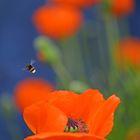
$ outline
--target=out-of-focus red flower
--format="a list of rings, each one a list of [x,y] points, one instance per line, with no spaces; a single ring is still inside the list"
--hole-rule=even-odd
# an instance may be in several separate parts
[[[35,26],[37,29],[41,34],[46,35],[53,38],[61,38],[73,35],[76,31],[77,32],[81,25],[83,20],[83,16],[81,12],[78,9],[66,6],[58,5],[53,5],[51,6],[43,6],[41,7],[37,10],[36,11],[33,16],[33,22]]]
[[[140,67],[140,39],[134,38],[127,38],[123,40],[119,43],[119,44],[115,53],[116,53],[117,59],[120,66],[123,67],[127,65],[130,65],[136,67]]]
[[[105,137],[109,134],[112,129],[113,125],[113,121],[114,113],[117,107],[120,102],[120,99],[116,96],[114,95],[105,100],[102,95],[98,90],[89,89],[82,94],[79,95],[69,91],[55,91],[51,93],[49,99],[48,97],[46,101],[39,102],[28,107],[24,110],[24,119],[28,126],[35,134],[35,135],[25,138],[25,140],[104,140],[104,136]],[[75,133],[71,133],[74,131],[75,129]]]
[[[72,6],[79,7],[88,7],[93,5],[96,4],[100,3],[100,0],[48,0],[51,2],[59,4]]]
[[[26,79],[18,83],[15,89],[15,91],[14,98],[18,109],[22,112],[24,109],[24,108],[28,106],[45,98],[47,98],[49,91],[50,93],[53,89],[53,86],[51,85],[47,82],[45,80],[39,79],[29,78],[31,79]]]
[[[127,139],[125,140],[140,140],[140,129],[138,128],[133,128],[128,134]]]
[[[128,15],[134,11],[134,6],[135,8],[134,4],[135,6],[135,1],[133,0],[111,0],[110,4],[111,2],[111,10],[114,15],[119,16],[123,16]]]

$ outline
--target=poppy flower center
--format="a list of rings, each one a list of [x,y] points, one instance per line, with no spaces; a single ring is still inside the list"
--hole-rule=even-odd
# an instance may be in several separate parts
[[[64,131],[65,132],[80,133],[88,133],[89,131],[87,124],[81,119],[74,119],[68,118],[68,121]]]

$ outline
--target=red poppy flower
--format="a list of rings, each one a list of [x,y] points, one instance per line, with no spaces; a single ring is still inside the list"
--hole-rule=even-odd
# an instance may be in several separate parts
[[[48,94],[47,93],[53,90],[53,86],[51,85],[47,82],[45,80],[32,78],[33,79],[29,78],[31,79],[26,79],[18,83],[15,89],[14,99],[15,99],[16,104],[18,108],[21,112],[25,109],[24,108],[32,104],[45,98],[47,98]]]
[[[119,44],[117,48],[116,55],[117,53],[117,59],[120,66],[123,67],[127,65],[130,65],[135,67],[139,67],[140,65],[140,39],[134,38],[127,38],[123,40],[119,43]]]
[[[52,5],[54,6],[45,6],[41,7],[37,10],[36,11],[33,16],[33,22],[35,26],[40,33],[44,35],[46,35],[53,38],[61,38],[73,35],[76,31],[77,32],[81,25],[83,20],[83,16],[81,12],[78,9],[70,7],[57,5]]]
[[[105,100],[102,95],[98,90],[89,89],[82,94],[78,95],[73,92],[65,91],[56,91],[49,94],[49,98],[45,101],[40,102],[32,105],[24,110],[24,119],[28,126],[32,131],[35,135],[25,138],[25,140],[104,140],[104,136],[105,137],[109,134],[112,129],[113,125],[113,119],[114,113],[117,107],[120,102],[120,99],[114,95]]]
[[[135,5],[135,1],[133,0],[112,0],[111,3],[111,10],[113,13],[114,14],[117,16],[122,16],[127,15],[133,12],[135,6],[133,5]]]
[[[100,0],[49,0],[49,1],[54,3],[66,5],[78,7],[87,7],[91,6],[100,2]]]

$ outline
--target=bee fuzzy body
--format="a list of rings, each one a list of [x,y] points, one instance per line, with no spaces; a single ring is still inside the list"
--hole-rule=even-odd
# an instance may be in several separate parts
[[[36,71],[35,67],[30,64],[29,64],[25,67],[27,68],[25,69],[31,73],[35,73]]]

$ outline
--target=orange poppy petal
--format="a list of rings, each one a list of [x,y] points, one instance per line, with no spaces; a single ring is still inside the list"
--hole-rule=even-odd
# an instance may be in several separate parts
[[[101,104],[104,100],[103,96],[102,95],[98,90],[90,89],[84,92],[84,93],[79,95],[73,92],[65,91],[56,91],[52,92],[50,96],[47,101],[54,104],[56,106],[61,110],[66,113],[68,117],[77,118],[81,118],[85,120],[86,121],[89,117],[91,113],[91,112],[95,112],[97,109]]]
[[[80,95],[76,94],[76,93],[63,90],[59,90],[61,91],[55,91],[50,94],[50,97],[45,101],[49,101],[48,102],[54,105],[64,112],[65,112],[65,114],[69,117],[74,113],[76,108],[77,108],[76,106],[78,99]]]
[[[88,134],[76,133],[41,133],[43,134],[33,135],[35,136],[30,136],[24,139],[25,140],[104,140],[104,138],[96,137],[98,136]]]
[[[79,112],[81,109],[81,114],[80,111],[78,115],[80,115],[82,119],[84,119],[86,121],[88,120],[92,112],[96,112],[96,111],[104,101],[103,95],[97,90],[95,89],[89,89],[87,90],[83,93],[80,95],[80,99],[78,103]]]
[[[25,109],[24,112],[23,117],[24,115],[24,119],[29,128],[31,129],[33,133],[37,133],[50,132],[63,132],[67,123],[68,120],[65,114],[60,110],[54,106],[50,104],[43,102],[39,102],[41,103],[37,103],[30,106]]]
[[[107,99],[98,110],[96,113],[94,111],[89,122],[90,126],[90,133],[96,134],[97,135],[101,137],[105,137],[112,129],[113,123],[113,114],[117,107],[120,102],[120,99],[114,95],[113,95]]]

